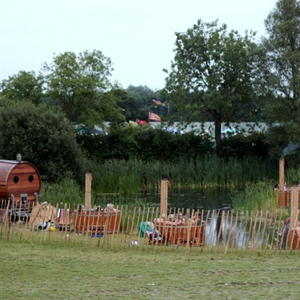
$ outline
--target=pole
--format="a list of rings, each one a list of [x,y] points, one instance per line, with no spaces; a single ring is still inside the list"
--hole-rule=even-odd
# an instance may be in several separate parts
[[[279,192],[277,195],[279,201],[277,201],[278,205],[284,207],[287,205],[287,193],[285,190],[285,161],[283,157],[279,159]]]
[[[169,182],[167,178],[165,177],[163,177],[161,181],[161,199],[160,203],[161,209],[161,218],[166,218],[167,214],[168,196],[168,190]]]
[[[86,171],[85,178],[85,207],[87,211],[90,211],[91,209],[91,183],[92,179],[93,179],[90,171]]]
[[[285,173],[284,175],[285,171],[285,163],[284,158],[280,158],[279,163],[279,186],[280,192],[283,192],[284,191],[285,179],[284,181]]]
[[[297,186],[292,186],[291,197],[291,215],[290,228],[296,228],[298,224],[298,196],[299,191]]]

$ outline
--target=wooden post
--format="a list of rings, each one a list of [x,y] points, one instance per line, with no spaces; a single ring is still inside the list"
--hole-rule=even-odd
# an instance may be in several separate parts
[[[299,191],[298,190],[298,186],[292,186],[291,197],[291,215],[290,228],[296,228],[298,224],[298,195]]]
[[[92,179],[93,179],[90,171],[86,171],[85,178],[85,207],[87,211],[90,211],[91,209],[91,183]]]
[[[283,157],[281,157],[279,161],[279,189],[277,193],[277,205],[281,207],[286,207],[287,205],[287,197],[288,195],[286,190],[285,189],[285,161]]]
[[[161,218],[165,218],[167,217],[167,213],[168,197],[168,190],[169,182],[167,178],[165,177],[163,177],[161,181],[161,193],[160,208]]]
[[[6,208],[5,217],[5,240],[7,241],[9,240],[10,228],[11,216],[9,210],[10,201],[8,201],[8,204]]]
[[[284,180],[285,174],[284,175],[285,171],[285,163],[284,158],[280,158],[279,163],[279,189],[282,194],[284,192],[285,178]]]

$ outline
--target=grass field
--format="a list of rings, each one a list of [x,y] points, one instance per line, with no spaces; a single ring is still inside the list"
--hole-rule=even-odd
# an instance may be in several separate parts
[[[109,247],[105,248],[89,247],[77,244],[31,242],[0,239],[1,266],[0,279],[0,299],[173,299],[177,298],[184,299],[300,299],[299,275],[300,271],[299,252],[291,251],[253,253],[242,249],[233,251],[226,254],[217,252],[213,253],[205,252],[194,248],[188,251],[184,248],[145,246]]]

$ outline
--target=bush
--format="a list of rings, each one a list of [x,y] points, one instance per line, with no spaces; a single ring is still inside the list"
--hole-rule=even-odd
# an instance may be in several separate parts
[[[192,133],[188,133],[181,135],[168,132],[161,129],[155,129],[148,126],[142,127],[129,127],[113,127],[108,135],[95,136],[88,134],[78,135],[77,140],[87,157],[87,158],[100,161],[104,161],[108,159],[136,159],[146,161],[161,161],[174,162],[194,159],[210,153],[214,153],[213,144],[208,136],[197,136]]]
[[[83,158],[81,150],[76,141],[75,131],[69,122],[65,120],[63,115],[44,105],[37,106],[28,102],[18,102],[14,103],[6,103],[4,108],[0,112],[0,154],[3,159],[14,160],[17,153],[22,153],[22,159],[34,164],[39,171],[43,180],[50,182],[57,182],[66,177],[70,177],[79,180],[82,176],[82,162]]]

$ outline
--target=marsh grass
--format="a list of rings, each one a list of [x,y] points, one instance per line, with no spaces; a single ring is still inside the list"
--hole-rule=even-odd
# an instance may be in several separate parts
[[[213,156],[205,156],[200,159],[188,161],[180,161],[172,163],[168,162],[146,162],[139,160],[109,160],[102,163],[88,162],[86,168],[92,171],[93,177],[93,186],[97,193],[115,193],[126,194],[139,192],[142,189],[158,189],[162,175],[167,175],[174,188],[184,188],[221,186],[236,187],[252,182],[271,178],[273,173],[275,179],[277,176],[277,165],[266,160],[262,161],[252,158],[241,160],[231,158],[229,159],[224,159]]]
[[[131,204],[135,205],[144,203],[141,195],[136,195],[142,191],[147,192],[159,192],[162,175],[167,175],[173,189],[179,190],[186,189],[226,187],[235,190],[242,186],[250,185],[254,182],[263,181],[267,178],[270,183],[269,174],[272,174],[272,167],[269,162],[261,162],[257,160],[247,159],[241,161],[234,159],[225,160],[212,156],[194,161],[181,161],[172,164],[161,162],[145,162],[134,160],[125,161],[115,160],[110,160],[100,164],[93,162],[87,163],[86,168],[92,172],[92,194],[94,205],[102,205],[103,203],[116,202],[116,204]],[[59,203],[66,203],[79,204],[83,202],[85,196],[84,187],[84,177],[81,185],[74,180],[67,178],[57,183],[50,184],[43,182],[39,200],[54,204]],[[261,191],[261,187],[257,190]]]
[[[235,209],[240,209],[246,212],[247,211],[249,212],[255,210],[274,210],[276,206],[276,199],[273,186],[266,182],[259,182],[254,184],[247,184],[244,189],[239,191],[232,194],[232,204]]]
[[[1,290],[0,299],[133,299],[173,299],[179,297],[185,299],[299,299],[299,286],[296,274],[300,271],[299,256],[298,252],[283,252],[279,254],[269,253],[253,253],[242,250],[232,253],[223,254],[194,251],[186,252],[184,248],[172,249],[157,247],[149,251],[149,248],[132,246],[110,249],[90,247],[83,247],[79,244],[63,243],[48,243],[10,241],[6,242],[0,238],[1,257],[1,277],[0,286]]]
[[[83,202],[84,198],[84,192],[78,183],[74,180],[66,178],[58,183],[51,184],[43,183],[40,195],[40,201],[54,204],[61,203],[71,203],[75,205]]]

